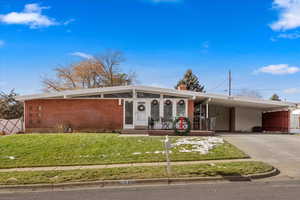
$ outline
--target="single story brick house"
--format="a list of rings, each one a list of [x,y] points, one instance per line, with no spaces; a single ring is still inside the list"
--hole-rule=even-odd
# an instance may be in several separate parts
[[[177,116],[181,116],[188,117],[191,122],[191,126],[193,130],[207,130],[231,132],[249,132],[258,130],[288,132],[290,131],[290,116],[291,110],[295,109],[298,104],[282,101],[275,101],[241,97],[187,91],[184,86],[179,86],[178,90],[145,86],[118,86],[101,88],[72,90],[59,92],[20,96],[17,99],[24,102],[25,107],[24,120],[24,130],[29,133],[36,132],[56,132],[60,131],[85,132],[94,132],[113,131],[141,129],[147,129],[149,124],[149,119],[153,120],[155,129],[171,128],[162,126],[170,122]]]

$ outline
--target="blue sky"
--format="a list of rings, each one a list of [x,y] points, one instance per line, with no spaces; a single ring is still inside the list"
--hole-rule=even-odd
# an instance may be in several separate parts
[[[26,0],[0,0],[0,86],[2,90],[9,90],[15,88],[18,93],[24,94],[41,92],[41,76],[53,76],[52,69],[59,65],[66,65],[79,60],[83,57],[94,55],[106,49],[117,49],[124,52],[126,60],[123,66],[124,70],[128,71],[132,70],[137,72],[139,84],[166,87],[173,87],[187,69],[191,68],[199,77],[208,92],[223,93],[227,86],[226,79],[227,73],[230,68],[233,74],[233,88],[236,93],[245,88],[254,89],[261,93],[265,98],[269,98],[273,93],[277,93],[284,99],[300,102],[300,0],[229,0],[225,1],[215,0],[80,0],[73,1],[65,0],[42,0],[36,1]]]

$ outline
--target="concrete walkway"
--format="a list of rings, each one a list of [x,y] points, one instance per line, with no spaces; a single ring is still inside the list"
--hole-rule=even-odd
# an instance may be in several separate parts
[[[167,164],[164,162],[157,162],[153,163],[142,163],[122,164],[101,165],[94,165],[74,166],[65,166],[45,167],[36,167],[20,168],[0,169],[0,172],[14,172],[19,171],[17,172],[26,171],[50,171],[54,170],[61,171],[68,170],[89,169],[97,169],[112,168],[127,167],[148,166],[164,166]],[[256,161],[252,159],[230,159],[228,160],[215,160],[195,161],[175,162],[170,163],[173,165],[180,165],[197,164],[218,163],[238,162],[245,161]]]

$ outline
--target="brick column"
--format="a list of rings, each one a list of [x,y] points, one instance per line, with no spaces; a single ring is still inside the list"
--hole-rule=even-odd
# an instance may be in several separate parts
[[[194,101],[192,100],[188,100],[188,118],[190,119],[192,130],[194,129],[193,123],[194,121]]]

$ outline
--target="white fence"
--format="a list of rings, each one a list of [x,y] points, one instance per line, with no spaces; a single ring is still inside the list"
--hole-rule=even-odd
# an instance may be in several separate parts
[[[18,133],[23,132],[23,119],[14,119],[8,120],[4,119],[0,119],[0,133],[4,134],[5,135],[9,135]]]

